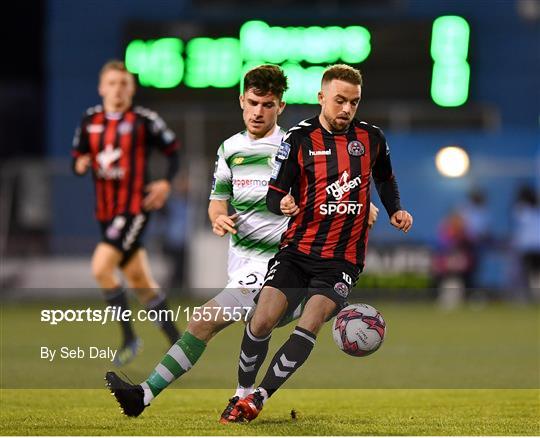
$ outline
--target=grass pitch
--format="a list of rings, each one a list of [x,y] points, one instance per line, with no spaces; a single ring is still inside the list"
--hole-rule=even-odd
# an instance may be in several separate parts
[[[104,390],[2,390],[1,434],[6,435],[466,435],[538,435],[540,431],[539,416],[539,392],[534,390],[282,390],[268,403],[258,419],[248,424],[220,425],[218,419],[229,395],[227,390],[170,390],[159,397],[140,417],[133,419],[121,415],[114,399]],[[296,419],[291,418],[291,409],[296,411]]]
[[[243,327],[239,323],[219,334],[211,343],[195,368],[157,398],[139,419],[130,419],[121,415],[115,400],[104,387],[103,375],[112,365],[105,360],[66,359],[49,362],[40,358],[40,346],[116,346],[119,329],[114,325],[74,323],[51,327],[39,321],[40,308],[55,308],[54,304],[29,303],[18,305],[4,303],[2,307],[1,350],[0,435],[13,435],[540,435],[540,331],[538,307],[517,307],[493,305],[482,308],[465,308],[448,313],[427,304],[399,304],[375,303],[390,327],[382,349],[368,358],[352,358],[338,351],[332,341],[329,324],[322,330],[310,359],[268,403],[260,417],[252,423],[222,426],[217,421],[235,385],[237,358]],[[166,351],[165,341],[150,323],[136,323],[137,331],[145,342],[145,349],[137,360],[123,369],[135,382],[144,379]],[[259,376],[260,380],[273,353],[291,332],[292,325],[274,332],[267,361]],[[290,417],[294,408],[296,419]]]

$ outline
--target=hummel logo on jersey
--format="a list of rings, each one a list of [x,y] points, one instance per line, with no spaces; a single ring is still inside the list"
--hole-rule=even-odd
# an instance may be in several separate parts
[[[342,199],[345,193],[349,192],[353,188],[358,187],[361,183],[361,178],[362,177],[358,176],[349,182],[349,175],[347,171],[344,171],[340,178],[336,181],[326,188],[326,192],[333,195],[336,200],[338,201]]]
[[[331,155],[331,149],[326,149],[328,150],[317,151],[309,150],[309,155],[312,156],[326,155],[327,156]]]
[[[112,167],[112,164],[120,158],[122,154],[122,149],[115,149],[112,144],[108,144],[102,152],[98,153],[96,159],[99,165],[98,176],[107,179],[120,179],[124,177],[124,169],[117,167]]]

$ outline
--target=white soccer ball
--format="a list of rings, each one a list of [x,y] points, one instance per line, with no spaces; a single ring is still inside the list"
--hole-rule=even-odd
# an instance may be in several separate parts
[[[386,324],[380,312],[370,305],[364,304],[353,304],[346,307],[340,311],[334,320],[333,325],[333,337],[335,342],[340,349],[346,353],[353,356],[361,357],[369,355],[378,350],[384,339],[386,331]]]

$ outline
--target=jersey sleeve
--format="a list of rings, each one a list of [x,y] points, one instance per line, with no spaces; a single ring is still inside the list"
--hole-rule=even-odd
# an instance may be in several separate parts
[[[175,152],[179,147],[179,145],[174,132],[170,129],[167,126],[163,119],[156,113],[150,111],[147,121],[148,128],[147,132],[148,138],[147,137],[148,142],[151,147],[156,147],[166,155],[169,155]]]
[[[85,116],[76,128],[72,143],[72,149],[71,154],[74,159],[80,156],[90,152],[89,142],[87,129],[87,121]]]
[[[283,138],[277,153],[269,185],[266,201],[267,206],[270,211],[281,216],[280,203],[281,199],[289,193],[299,174],[300,169],[298,161],[299,142],[296,135],[289,131]]]
[[[296,179],[299,173],[298,152],[299,148],[297,138],[287,133],[283,138],[277,153],[269,185],[269,189],[280,192],[284,195],[288,194]]]
[[[232,172],[226,161],[225,156],[224,145],[222,144],[219,148],[216,158],[211,191],[209,199],[214,200],[229,200],[232,196]]]
[[[382,130],[378,129],[378,133],[379,141],[377,150],[377,154],[372,173],[377,191],[382,202],[390,218],[396,211],[401,210],[400,196],[397,181],[394,175],[390,157],[390,150],[386,139]]]
[[[72,143],[71,155],[72,157],[71,167],[74,174],[80,176],[75,170],[75,165],[77,158],[90,152],[90,148],[88,135],[87,128],[87,120],[84,116],[82,120],[78,127],[76,128]]]
[[[149,112],[147,118],[147,139],[148,145],[152,148],[156,148],[162,152],[167,157],[168,165],[166,177],[170,182],[172,180],[178,171],[180,166],[179,151],[179,143],[173,131],[169,129],[163,119],[156,112]]]

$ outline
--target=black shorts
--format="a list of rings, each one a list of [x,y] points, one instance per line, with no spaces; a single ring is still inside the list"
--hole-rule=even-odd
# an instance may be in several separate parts
[[[269,286],[280,290],[286,295],[289,309],[294,309],[304,300],[308,301],[311,296],[318,295],[326,296],[336,303],[336,313],[347,305],[347,296],[358,279],[362,269],[347,261],[336,259],[320,259],[311,257],[289,247],[281,250],[269,261],[268,270],[265,279],[264,286]]]
[[[123,256],[119,266],[125,266],[138,249],[142,247],[142,237],[149,218],[149,213],[141,213],[136,215],[129,214],[116,216],[112,220],[100,222],[102,234],[102,241],[111,245],[118,249]]]

